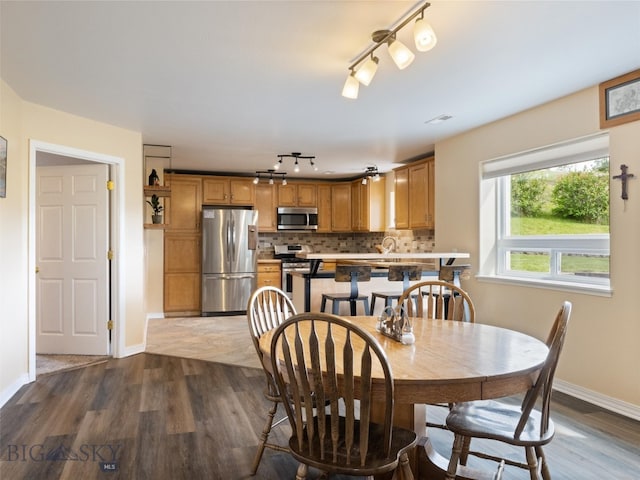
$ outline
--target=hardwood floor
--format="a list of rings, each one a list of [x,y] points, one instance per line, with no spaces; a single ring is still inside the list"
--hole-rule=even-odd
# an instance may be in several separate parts
[[[252,478],[270,480],[295,479],[296,464],[288,454],[267,450],[256,476],[250,477],[250,468],[269,404],[263,399],[264,374],[260,368],[146,353],[61,373],[47,375],[24,387],[0,410],[0,480],[111,479],[177,479],[240,480]],[[554,397],[552,415],[557,427],[556,437],[545,450],[554,480],[637,480],[640,476],[640,423],[559,394]],[[432,431],[432,439],[437,449],[447,455],[452,443],[448,432]],[[503,479],[508,480],[528,479],[527,472],[507,467]],[[288,439],[288,424],[274,429],[273,438],[283,444]],[[246,324],[229,321],[233,328],[246,328]]]

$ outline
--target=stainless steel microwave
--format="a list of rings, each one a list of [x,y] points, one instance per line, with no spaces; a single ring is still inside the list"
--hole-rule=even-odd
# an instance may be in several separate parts
[[[316,207],[277,207],[277,230],[317,230],[318,226],[318,212]]]

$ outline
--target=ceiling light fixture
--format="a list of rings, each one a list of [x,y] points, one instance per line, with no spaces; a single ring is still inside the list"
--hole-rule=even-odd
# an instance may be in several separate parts
[[[284,158],[295,158],[294,167],[294,172],[298,173],[300,170],[299,160],[309,160],[310,164],[314,171],[318,171],[318,168],[314,161],[315,156],[307,156],[303,155],[299,152],[293,152],[290,154],[279,154],[278,157],[279,159],[274,166],[274,170],[278,170],[282,164]]]
[[[256,176],[253,181],[254,184],[259,184],[261,177],[261,175],[265,175],[265,178],[268,179],[268,184],[273,185],[274,183],[274,177],[281,176],[282,186],[287,184],[286,178],[287,172],[278,172],[274,169],[267,169],[269,170],[256,171]]]
[[[433,48],[437,42],[437,38],[433,29],[424,18],[424,12],[431,4],[425,1],[395,27],[391,29],[376,30],[371,36],[374,44],[356,58],[354,62],[349,66],[349,74],[342,90],[342,96],[351,99],[358,99],[359,82],[368,87],[376,72],[379,58],[373,55],[376,49],[385,44],[388,44],[388,51],[394,62],[399,69],[404,69],[412,63],[415,57],[413,52],[396,38],[396,34],[412,20],[420,15],[414,26],[414,40],[418,51],[427,51]]]
[[[381,177],[380,176],[377,166],[368,166],[362,179],[362,185],[367,185],[369,179],[370,179],[375,182],[379,181]]]

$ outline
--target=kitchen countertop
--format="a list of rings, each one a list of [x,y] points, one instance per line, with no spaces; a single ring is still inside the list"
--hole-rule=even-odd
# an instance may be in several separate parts
[[[377,253],[303,253],[296,253],[296,257],[312,260],[356,260],[360,259],[364,260],[371,259],[380,260],[403,259],[446,259],[469,258],[471,254],[460,252],[425,252],[403,253],[389,253],[385,254]]]

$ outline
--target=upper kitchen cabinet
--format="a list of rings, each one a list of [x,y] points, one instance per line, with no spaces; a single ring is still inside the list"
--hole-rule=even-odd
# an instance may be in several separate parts
[[[192,175],[174,174],[168,174],[164,177],[166,182],[171,189],[171,194],[166,201],[166,217],[167,229],[172,231],[199,232],[200,228],[200,220],[202,189],[202,181],[201,177]]]
[[[385,192],[384,181],[374,181],[370,179],[364,185],[361,179],[351,182],[351,225],[353,231],[364,232],[375,232],[384,231],[385,227],[385,206],[384,202]]]
[[[351,204],[351,183],[337,183],[331,185],[331,230],[334,232],[351,232],[352,230],[351,209],[347,207]]]
[[[252,179],[248,178],[243,178],[207,176],[203,178],[203,189],[202,204],[215,205],[232,205],[253,206],[255,202],[255,186]]]
[[[435,163],[434,156],[395,170],[395,211],[396,229],[406,228],[414,229],[427,228],[431,229],[435,227],[434,208],[434,202]]]
[[[285,185],[281,184],[277,186],[278,192],[278,206],[289,207],[317,207],[317,185],[310,183],[300,183],[290,182]]]
[[[317,197],[318,219],[318,227],[317,232],[322,233],[332,232],[332,212],[331,207],[332,203],[331,192],[332,188],[330,184],[319,184],[317,187]]]
[[[274,185],[260,183],[255,186],[255,208],[258,212],[258,228],[259,232],[277,232],[276,213],[277,204],[276,199],[276,189]]]

